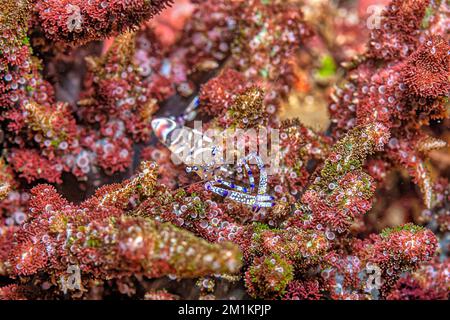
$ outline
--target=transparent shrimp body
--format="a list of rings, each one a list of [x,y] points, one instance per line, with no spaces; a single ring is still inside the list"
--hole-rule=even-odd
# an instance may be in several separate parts
[[[234,170],[230,170],[223,159],[221,147],[216,145],[213,140],[199,131],[188,127],[177,124],[174,120],[167,118],[158,118],[152,121],[152,127],[158,139],[166,145],[172,153],[174,163],[184,163],[187,167],[187,172],[194,172],[206,181],[205,188],[210,191],[234,201],[257,208],[274,206],[273,197],[267,194],[267,173],[262,159],[254,152],[246,156],[238,156],[237,167],[242,167],[248,177],[248,183],[249,187],[239,185],[226,179],[234,175]],[[259,173],[259,182],[257,187],[254,176],[249,163],[252,159],[255,160]]]

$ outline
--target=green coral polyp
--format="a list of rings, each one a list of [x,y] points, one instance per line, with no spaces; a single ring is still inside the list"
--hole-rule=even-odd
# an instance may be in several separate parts
[[[382,238],[387,238],[393,234],[404,231],[408,231],[413,233],[413,234],[421,231],[424,230],[424,227],[410,223],[407,224],[395,227],[383,229],[381,233]]]

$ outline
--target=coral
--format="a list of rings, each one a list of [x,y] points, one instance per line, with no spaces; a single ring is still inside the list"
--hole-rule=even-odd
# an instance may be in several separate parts
[[[246,127],[254,127],[261,123],[266,117],[264,117],[264,112],[263,103],[264,93],[260,88],[255,87],[247,89],[235,98],[233,104],[230,106],[228,118],[232,119],[231,125],[238,126],[240,125]]]
[[[401,75],[407,87],[407,91],[412,95],[427,98],[435,98],[440,96],[444,96],[450,91],[450,86],[448,79],[450,72],[450,59],[448,54],[449,46],[443,38],[436,36],[420,46],[405,62]]]
[[[402,272],[416,270],[422,262],[430,261],[437,247],[437,242],[436,238],[432,232],[416,225],[409,224],[398,227],[386,229],[379,235],[373,236],[367,244],[366,242],[361,250],[360,260],[378,265],[382,269],[383,287],[383,292],[389,292],[393,283],[394,285]]]
[[[271,298],[273,295],[277,296],[284,293],[287,285],[293,278],[293,269],[291,265],[276,255],[272,255],[267,257],[262,257],[255,260],[253,265],[250,267],[245,276],[246,284],[250,295],[254,297]]]
[[[131,274],[140,274],[149,277],[160,277],[168,274],[183,277],[201,276],[216,273],[233,273],[240,269],[240,254],[236,247],[230,244],[217,245],[209,243],[173,226],[142,218],[129,217],[122,209],[126,207],[126,202],[133,193],[143,196],[150,196],[155,183],[150,167],[143,166],[142,173],[132,180],[121,185],[105,187],[94,196],[78,206],[73,205],[59,195],[52,186],[42,184],[32,189],[32,197],[30,203],[30,214],[25,224],[14,236],[13,247],[10,251],[8,274],[22,276],[44,271],[49,276],[60,277],[70,265],[78,265],[85,281],[89,279],[105,279],[118,278]]]
[[[375,57],[380,57],[384,59],[390,59],[398,57],[406,57],[413,52],[418,43],[418,39],[421,32],[422,23],[426,13],[427,8],[432,1],[426,0],[417,1],[413,0],[404,1],[398,0],[394,0],[384,9],[381,22],[382,28],[374,30],[371,34],[371,38],[369,44],[369,54]]]
[[[0,299],[140,299],[144,300],[213,299],[334,300],[345,299],[369,300],[448,299],[450,202],[448,142],[450,77],[449,10],[447,1],[393,0],[380,12],[379,25],[372,28],[363,12],[368,4],[363,1],[201,0],[60,0],[5,0],[0,9]]]
[[[37,17],[37,21],[49,39],[75,43],[78,44],[98,39],[103,39],[109,36],[123,32],[136,27],[141,23],[159,13],[167,6],[171,4],[171,0],[134,1],[130,2],[118,0],[108,1],[103,1],[97,0],[88,2],[82,1],[60,1],[56,2],[52,1],[42,0],[35,3],[34,10]]]
[[[24,288],[18,285],[14,284],[6,286],[0,288],[0,299],[3,300],[27,300],[26,295],[26,288]]]
[[[69,153],[78,151],[78,133],[73,116],[65,103],[55,102],[53,87],[43,77],[39,70],[42,68],[40,61],[32,55],[32,51],[27,34],[29,17],[28,12],[30,3],[26,1],[21,1],[18,6],[8,8],[14,4],[11,0],[2,10],[2,19],[0,28],[3,32],[3,37],[1,41],[2,51],[5,53],[1,61],[0,75],[2,80],[0,84],[3,109],[0,118],[7,132],[2,142],[4,148],[11,149],[11,154],[7,156],[13,164],[13,168],[29,181],[42,178],[52,182],[61,182],[61,173],[65,170],[69,171],[63,160]],[[42,162],[42,170],[35,165]]]
[[[204,113],[214,116],[219,116],[222,112],[230,107],[228,104],[235,100],[235,96],[244,90],[243,86],[245,83],[245,77],[240,73],[232,69],[226,69],[224,70],[217,76],[213,78],[202,86],[199,94],[199,98],[202,104],[201,109]]]
[[[337,142],[329,154],[320,173],[310,188],[302,197],[302,201],[312,213],[308,219],[301,217],[319,229],[326,228],[330,234],[337,231],[342,234],[356,219],[369,210],[371,205],[370,201],[376,188],[372,177],[361,170],[362,163],[367,156],[376,150],[380,150],[389,138],[387,127],[377,123],[363,128],[357,128]]]
[[[298,281],[294,281],[289,284],[286,295],[285,293],[284,299],[289,300],[319,300],[323,297],[320,292],[320,286],[318,281],[310,281],[302,282]]]
[[[160,290],[158,291],[150,291],[145,294],[145,300],[178,300],[179,298],[175,295],[168,293],[164,290]]]
[[[424,203],[429,208],[433,206],[434,199],[432,178],[425,162],[426,151],[421,148],[420,142],[432,138],[422,127],[428,125],[433,121],[446,118],[445,105],[449,89],[449,46],[443,34],[431,34],[421,25],[431,1],[394,1],[382,11],[381,28],[372,32],[372,38],[369,42],[369,53],[348,72],[346,84],[332,95],[333,102],[329,107],[333,124],[334,134],[337,138],[346,130],[356,125],[367,124],[376,121],[383,123],[390,129],[391,139],[384,155],[384,160],[395,165],[405,167],[421,189]],[[433,4],[433,6],[446,6],[443,4]]]
[[[95,132],[91,132],[82,142],[92,153],[97,155],[96,161],[101,168],[109,173],[115,173],[129,167],[133,158],[132,141],[141,142],[150,140],[150,120],[152,115],[157,109],[156,100],[152,95],[150,90],[143,83],[144,77],[139,73],[139,69],[133,58],[135,51],[135,35],[131,33],[125,33],[117,38],[104,56],[98,59],[87,57],[88,67],[88,73],[85,86],[90,89],[83,94],[82,98],[78,103],[80,117],[91,125],[97,124],[101,127]]]
[[[387,299],[394,300],[448,300],[449,296],[449,292],[444,287],[449,285],[448,266],[448,261],[437,262],[421,268],[412,274],[409,274],[405,277],[400,279],[393,290],[388,294]],[[442,284],[446,284],[443,287]]]

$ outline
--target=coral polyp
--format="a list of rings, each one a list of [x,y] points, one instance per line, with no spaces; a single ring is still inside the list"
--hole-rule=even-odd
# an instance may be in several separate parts
[[[111,299],[174,300],[183,299],[364,300],[449,299],[450,166],[449,141],[450,46],[448,1],[392,0],[375,16],[364,15],[369,1],[199,0],[5,0],[0,7],[0,300],[39,299]]]

